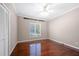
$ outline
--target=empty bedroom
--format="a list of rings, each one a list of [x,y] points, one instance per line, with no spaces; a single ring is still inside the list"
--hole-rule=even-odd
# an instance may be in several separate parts
[[[0,3],[0,56],[79,56],[79,3]]]

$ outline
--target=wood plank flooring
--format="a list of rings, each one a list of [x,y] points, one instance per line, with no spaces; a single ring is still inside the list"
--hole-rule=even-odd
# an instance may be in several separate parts
[[[58,43],[50,40],[48,39],[44,40],[40,40],[27,42],[19,43],[18,43],[11,55],[12,56],[30,56],[30,46],[31,44],[35,44],[40,43],[41,44],[41,48],[37,48],[42,50],[41,51],[40,53],[42,54],[39,56],[79,56],[79,50],[74,49],[70,47],[63,44]]]

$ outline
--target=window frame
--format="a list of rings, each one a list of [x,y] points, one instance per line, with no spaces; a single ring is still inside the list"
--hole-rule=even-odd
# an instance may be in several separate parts
[[[39,23],[30,23],[30,27],[29,31],[30,29],[29,33],[30,31],[30,36],[33,37],[40,37],[41,35],[41,24]],[[37,25],[39,25],[39,34],[35,31],[37,31]],[[31,32],[31,27],[34,26],[34,33]]]

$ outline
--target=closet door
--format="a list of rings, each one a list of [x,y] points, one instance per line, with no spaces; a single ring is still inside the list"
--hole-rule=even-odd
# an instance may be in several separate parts
[[[3,56],[8,55],[8,13],[5,7],[2,7],[4,6],[0,4],[0,56]]]

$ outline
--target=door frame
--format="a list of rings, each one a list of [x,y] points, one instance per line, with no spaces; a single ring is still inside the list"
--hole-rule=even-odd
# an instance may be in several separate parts
[[[5,51],[4,56],[9,56],[9,11],[7,7],[4,3],[0,3],[0,8],[1,6],[6,13],[5,20],[5,27],[7,30],[6,29],[7,33],[5,37],[5,43],[3,44],[5,44],[4,48],[4,50],[5,48],[4,53]]]

